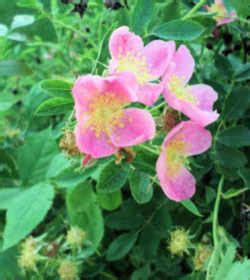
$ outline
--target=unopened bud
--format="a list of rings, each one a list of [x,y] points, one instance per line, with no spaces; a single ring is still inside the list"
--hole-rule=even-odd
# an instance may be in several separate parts
[[[79,228],[79,227],[74,226],[67,232],[66,241],[70,246],[75,247],[80,247],[82,246],[84,241],[86,238],[86,232]]]

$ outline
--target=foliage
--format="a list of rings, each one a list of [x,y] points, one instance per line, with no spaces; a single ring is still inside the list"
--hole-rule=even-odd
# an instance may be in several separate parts
[[[1,244],[0,261],[0,279],[62,279],[62,264],[71,264],[76,279],[129,279],[133,280],[164,279],[248,280],[250,276],[250,225],[249,221],[250,201],[249,189],[250,183],[250,96],[249,92],[250,66],[248,61],[250,49],[248,35],[250,6],[248,1],[225,0],[228,9],[236,11],[237,17],[233,22],[217,27],[213,14],[204,9],[204,5],[209,5],[214,1],[162,0],[79,1],[75,0],[0,0],[0,211]],[[185,120],[184,115],[172,114],[161,96],[153,107],[135,103],[136,107],[149,110],[157,124],[157,134],[155,138],[130,150],[122,150],[118,157],[112,156],[97,160],[87,159],[79,152],[72,154],[76,147],[70,136],[66,142],[64,137],[73,131],[76,123],[73,112],[74,102],[71,92],[75,79],[80,75],[106,73],[109,60],[108,42],[111,32],[125,24],[147,43],[155,39],[175,40],[177,45],[186,44],[196,60],[196,71],[192,78],[193,83],[206,83],[215,89],[219,97],[215,106],[221,117],[208,127],[213,136],[212,148],[204,154],[190,158],[188,167],[196,177],[197,190],[193,198],[179,203],[169,200],[162,191],[155,173],[155,166],[161,143],[169,129],[169,122]],[[171,234],[180,228],[188,233],[188,248],[182,255],[170,255]],[[30,271],[20,265],[23,247],[30,235],[34,238],[35,266]],[[208,245],[212,252],[199,270],[195,270],[194,257],[200,245]],[[73,226],[84,232],[81,246],[74,248],[67,243],[67,234]]]

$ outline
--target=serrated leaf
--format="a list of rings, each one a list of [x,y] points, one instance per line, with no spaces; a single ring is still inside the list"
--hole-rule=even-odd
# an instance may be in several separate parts
[[[218,143],[216,143],[215,149],[216,155],[215,153],[216,159],[218,164],[228,168],[238,168],[242,167],[247,163],[247,159],[244,153],[234,148],[228,147],[222,144]]]
[[[249,107],[250,100],[249,95],[249,91],[248,87],[238,86],[240,87],[235,87],[229,97],[226,99],[225,104],[225,108],[222,114],[222,117],[229,121],[233,120],[237,120],[241,118]]]
[[[132,21],[131,26],[132,24],[132,29],[135,33],[140,34],[141,34],[146,25],[150,20],[153,14],[153,0],[137,0],[133,10],[132,17]]]
[[[8,208],[7,212],[6,225],[4,231],[3,238],[4,240],[3,245],[3,249],[5,250],[13,246],[28,235],[44,218],[51,206],[54,195],[53,187],[49,184],[45,183],[40,183],[36,185],[19,193],[11,202]]]
[[[234,75],[235,80],[239,82],[245,81],[250,79],[250,63],[248,63],[243,65],[239,68],[238,68]]]
[[[86,232],[87,238],[91,243],[91,245],[86,255],[90,255],[93,254],[101,241],[103,237],[104,231],[104,226],[102,214],[100,209],[96,202],[96,196],[92,189],[91,185],[86,182],[83,184],[81,184],[67,191],[67,209],[71,224],[76,225],[83,229]]]
[[[127,180],[129,173],[130,169],[128,164],[122,164],[118,165],[113,162],[109,162],[103,169],[100,175],[99,180],[97,186],[98,191],[102,193],[110,193],[115,191],[118,190],[123,187]]]
[[[163,39],[168,40],[191,41],[199,37],[205,30],[205,28],[197,22],[189,20],[173,20],[175,21],[170,21],[157,26],[152,30],[151,34]]]
[[[122,201],[122,195],[120,190],[117,191],[112,193],[105,194],[107,193],[97,193],[97,198],[98,202],[101,207],[102,208],[109,211],[112,211],[116,209],[121,205]]]
[[[152,184],[150,176],[146,173],[142,172],[134,171],[130,177],[129,179],[130,185],[130,190],[134,199],[135,199],[137,203],[141,204],[146,203],[150,201],[153,195],[153,184]]]
[[[134,245],[137,239],[138,235],[138,233],[130,232],[132,233],[126,233],[121,235],[114,240],[112,242],[109,246],[107,250],[107,254],[106,257],[108,261],[115,261],[120,259],[127,255]]]
[[[46,130],[32,134],[25,139],[25,144],[17,150],[17,162],[18,168],[20,172],[20,176],[23,181],[23,185],[32,185],[45,179],[47,170],[52,159],[57,153],[57,146],[51,134],[51,129]]]
[[[19,195],[22,190],[21,188],[1,188],[0,191],[0,209],[6,209],[11,205],[11,201],[17,196]]]
[[[235,147],[239,147],[246,146],[250,145],[250,131],[247,127],[241,126],[238,126],[234,127],[228,128],[218,134],[218,136],[217,140],[221,143],[228,146]]]
[[[54,97],[46,100],[42,103],[40,104],[36,110],[35,114],[39,116],[48,116],[61,114],[65,114],[69,112],[69,111],[73,109],[73,102],[71,98],[58,97]]]
[[[61,97],[72,98],[71,94],[71,90],[73,85],[69,82],[64,80],[53,79],[50,80],[43,80],[40,84],[42,89],[46,90],[48,93],[50,95],[54,97]]]

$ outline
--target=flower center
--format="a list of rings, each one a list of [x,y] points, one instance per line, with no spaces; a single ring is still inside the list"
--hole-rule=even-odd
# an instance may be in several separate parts
[[[174,75],[173,75],[170,80],[168,86],[170,91],[175,94],[178,99],[194,104],[195,104],[197,100],[196,99],[191,93],[188,88],[185,84],[182,79]]]
[[[180,169],[181,169],[185,162],[186,156],[185,149],[186,151],[186,143],[181,139],[175,139],[169,142],[166,149],[167,170],[169,176],[174,177],[179,174]]]
[[[146,58],[140,54],[136,53],[127,52],[126,55],[119,55],[118,60],[117,71],[120,72],[126,72],[124,71],[132,72],[135,76],[139,84],[142,85],[149,81],[153,79],[149,72],[148,66],[146,60]]]
[[[123,108],[124,102],[120,99],[113,93],[105,93],[105,94],[97,96],[93,99],[89,106],[89,118],[84,126],[90,128],[95,134],[97,138],[103,133],[109,136],[114,126],[124,127],[124,122],[123,124],[122,118],[124,114]]]
[[[224,6],[221,4],[212,4],[208,9],[208,11],[212,13],[216,13],[216,15],[214,15],[214,19],[221,19],[225,17],[226,17],[227,13]]]

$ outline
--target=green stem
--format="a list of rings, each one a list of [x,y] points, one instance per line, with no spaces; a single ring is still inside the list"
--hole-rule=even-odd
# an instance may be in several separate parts
[[[158,110],[166,105],[166,102],[165,101],[156,106],[148,110],[151,112],[151,113]]]
[[[212,228],[213,241],[214,247],[213,252],[209,261],[206,276],[206,280],[212,280],[213,278],[213,269],[217,253],[217,252],[219,248],[218,226],[218,216],[220,203],[224,181],[224,176],[222,176],[219,182],[218,187],[216,199],[213,213]]]
[[[186,14],[183,18],[182,16],[182,20],[185,20],[189,18],[198,10],[206,3],[206,0],[201,0]]]
[[[212,224],[213,232],[213,239],[214,247],[217,247],[218,245],[218,215],[220,203],[222,191],[222,189],[224,182],[224,176],[222,176],[219,183],[217,193],[214,209],[213,214],[213,220]]]

